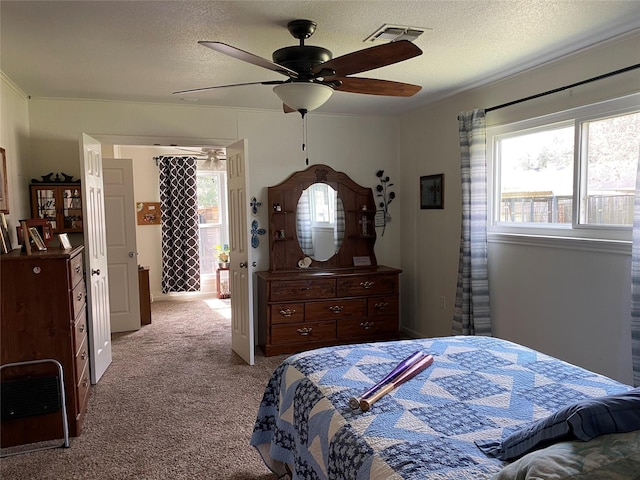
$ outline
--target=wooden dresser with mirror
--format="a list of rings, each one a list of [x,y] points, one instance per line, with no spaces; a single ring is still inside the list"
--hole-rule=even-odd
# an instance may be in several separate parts
[[[397,339],[399,330],[399,269],[377,265],[374,249],[376,237],[375,225],[376,205],[372,190],[357,184],[345,174],[325,165],[315,165],[293,174],[280,184],[268,188],[270,271],[257,272],[259,312],[258,323],[258,343],[267,356],[296,352],[331,345]]]

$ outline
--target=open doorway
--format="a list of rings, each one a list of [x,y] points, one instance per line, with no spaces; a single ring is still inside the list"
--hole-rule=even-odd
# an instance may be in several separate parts
[[[162,294],[162,240],[160,224],[140,224],[135,227],[138,247],[138,264],[149,268],[149,280],[152,299],[167,299],[195,297],[217,297],[218,291],[217,271],[219,253],[223,252],[228,244],[229,227],[227,203],[226,164],[225,148],[221,146],[172,146],[117,144],[113,146],[113,156],[117,158],[133,158],[134,191],[135,203],[160,203],[160,198],[158,169],[154,158],[160,156],[192,156],[197,158],[198,170],[198,199],[201,269],[201,292],[185,294],[178,293]]]

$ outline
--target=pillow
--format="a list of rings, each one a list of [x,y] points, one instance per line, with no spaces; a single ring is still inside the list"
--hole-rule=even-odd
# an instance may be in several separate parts
[[[640,430],[627,433],[602,435],[588,442],[577,441],[561,442],[527,454],[521,458],[503,467],[501,471],[492,477],[491,480],[575,480],[579,479],[600,480],[637,480],[640,469]]]
[[[575,439],[586,441],[601,435],[611,433],[622,433],[640,430],[640,388],[636,388],[629,391],[597,398],[587,399],[570,405],[559,410],[547,417],[532,423],[512,433],[500,442],[495,440],[475,441],[476,445],[487,455],[503,460],[508,460],[519,457],[526,453],[562,440]]]

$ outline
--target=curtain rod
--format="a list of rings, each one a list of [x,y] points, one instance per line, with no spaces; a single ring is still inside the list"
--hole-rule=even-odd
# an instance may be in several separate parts
[[[596,81],[640,68],[640,63],[620,69],[575,83],[537,94],[499,105],[485,109],[485,113],[503,108],[551,94]]]

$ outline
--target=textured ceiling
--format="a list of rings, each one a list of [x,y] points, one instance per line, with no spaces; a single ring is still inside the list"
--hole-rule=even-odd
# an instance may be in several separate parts
[[[318,112],[393,115],[464,89],[494,80],[640,27],[640,1],[540,0],[368,1],[0,1],[0,69],[27,94],[36,97],[114,99],[164,103],[171,102],[281,110],[281,103],[269,86],[258,85],[220,89],[189,95],[172,95],[172,91],[233,83],[286,79],[279,74],[233,59],[197,44],[198,40],[221,41],[270,60],[275,49],[298,44],[285,28],[288,21],[299,18],[315,20],[319,27],[306,44],[329,48],[335,57],[371,46],[363,40],[385,23],[433,29],[414,42],[425,52],[419,57],[361,75],[421,85],[423,91],[411,98],[393,98],[337,92]]]

